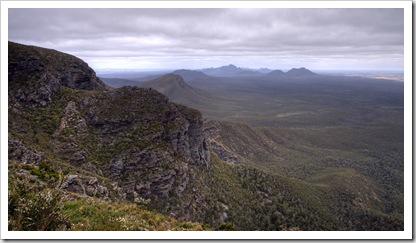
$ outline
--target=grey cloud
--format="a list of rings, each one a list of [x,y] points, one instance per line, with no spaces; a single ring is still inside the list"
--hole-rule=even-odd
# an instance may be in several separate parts
[[[110,58],[137,57],[155,57],[163,64],[163,57],[170,60],[167,56],[178,57],[199,57],[202,61],[206,57],[264,56],[265,57],[292,56],[293,60],[299,60],[303,58],[326,58],[339,56],[356,60],[362,58],[403,57],[403,9],[398,9],[9,9],[9,40],[43,46],[69,52],[99,63],[99,58]]]

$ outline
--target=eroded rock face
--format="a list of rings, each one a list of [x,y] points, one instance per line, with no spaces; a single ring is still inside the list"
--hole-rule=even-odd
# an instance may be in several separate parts
[[[51,102],[52,96],[58,91],[61,86],[77,89],[90,90],[105,90],[105,85],[96,76],[94,71],[84,62],[79,58],[53,50],[38,47],[21,45],[13,42],[9,42],[8,62],[9,92],[9,103],[17,106],[16,102],[20,102],[40,106],[44,106]]]
[[[20,162],[24,164],[37,164],[42,160],[44,156],[43,152],[38,152],[37,150],[29,148],[23,144],[19,139],[13,138],[9,136],[8,145],[9,160],[12,160]]]
[[[210,147],[211,151],[217,154],[220,159],[224,161],[229,163],[234,164],[238,163],[238,158],[235,154],[230,151],[220,142],[219,141],[218,136],[219,138],[219,132],[217,127],[213,125],[208,127],[204,128],[204,132],[210,145]]]
[[[128,198],[132,200],[135,193],[144,197],[153,196],[163,198],[167,198],[174,194],[179,195],[186,189],[190,179],[189,165],[205,168],[209,167],[210,159],[206,139],[203,132],[203,123],[201,114],[195,110],[171,103],[162,95],[154,90],[137,88],[125,87],[118,90],[107,92],[98,99],[92,99],[83,102],[82,108],[85,112],[86,122],[90,128],[95,131],[96,141],[101,148],[111,150],[115,147],[120,148],[109,156],[102,170],[105,175],[113,180],[117,181],[126,193]]]
[[[235,164],[239,161],[238,160],[237,156],[230,152],[220,143],[214,140],[210,140],[210,146],[213,152],[215,152],[221,160],[234,164]]]
[[[64,181],[61,187],[69,191],[89,196],[92,196],[105,199],[109,199],[108,198],[110,194],[110,190],[105,186],[95,177],[75,174],[70,174],[65,176]]]
[[[112,159],[109,164],[107,170],[110,178],[119,182],[129,197],[135,193],[143,197],[156,196],[156,197],[167,198],[174,193],[180,195],[186,188],[190,179],[189,171],[189,167],[187,163],[183,161],[176,160],[169,153],[148,148],[141,151],[137,149],[134,149]]]

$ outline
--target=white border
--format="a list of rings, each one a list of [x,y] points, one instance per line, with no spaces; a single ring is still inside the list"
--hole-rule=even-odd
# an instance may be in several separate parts
[[[413,131],[412,127],[413,123],[413,104],[412,100],[413,92],[413,84],[412,73],[413,69],[412,60],[412,55],[413,51],[412,42],[412,2],[408,2],[407,6],[404,10],[404,160],[404,206],[405,204],[404,218],[405,232],[409,232],[410,237],[413,232],[413,211],[412,207],[413,203],[413,196],[412,192],[413,182],[413,160],[412,156],[413,148],[413,140],[412,142]]]
[[[38,1],[1,1],[1,81],[0,85],[1,103],[1,190],[1,239],[8,239],[412,239],[412,232],[413,228],[412,221],[412,132],[412,73],[412,1],[296,1],[292,2],[274,1],[216,1],[212,2],[206,1],[155,1],[131,2],[127,1],[109,2],[75,1],[56,2]],[[405,207],[405,230],[400,232],[380,231],[373,232],[357,231],[340,231],[282,232],[271,232],[267,231],[257,232],[246,231],[234,232],[220,232],[216,231],[202,232],[25,232],[7,231],[7,187],[8,155],[7,150],[8,138],[8,106],[7,102],[8,90],[7,76],[8,30],[8,8],[15,8],[236,8],[244,8],[379,8],[404,8],[405,43],[404,56],[404,78],[405,92],[404,97],[405,107],[404,120],[405,134],[404,138],[405,142],[404,154],[405,158],[405,195],[404,199]]]
[[[81,1],[2,1],[2,5],[6,8],[403,8],[410,5],[411,7],[411,1],[326,1]]]
[[[1,197],[0,199],[1,211],[0,215],[1,219],[1,239],[5,238],[8,224],[8,204],[4,203],[8,201],[8,185],[8,138],[8,71],[8,42],[5,40],[8,40],[8,9],[3,6],[3,2],[1,2],[1,37],[0,41],[1,45],[1,69],[0,73],[1,77],[0,86],[0,113],[1,111],[0,119],[0,160],[1,166],[0,170],[1,174],[0,178],[1,180]]]

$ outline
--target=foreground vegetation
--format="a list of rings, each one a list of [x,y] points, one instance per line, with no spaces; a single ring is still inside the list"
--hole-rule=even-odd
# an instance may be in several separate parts
[[[145,210],[145,204],[122,201],[105,201],[97,198],[75,193],[71,193],[61,189],[63,172],[56,178],[50,178],[46,181],[39,178],[45,178],[50,171],[46,171],[35,166],[31,165],[23,165],[9,161],[9,194],[8,198],[9,218],[9,230],[28,230],[35,231],[42,230],[101,231],[111,230],[112,231],[133,231],[174,230],[184,231],[189,230],[209,230],[210,226],[192,222],[180,221],[168,216],[152,211]]]

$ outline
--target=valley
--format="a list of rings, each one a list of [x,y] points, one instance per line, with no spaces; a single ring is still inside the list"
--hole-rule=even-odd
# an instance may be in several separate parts
[[[193,102],[185,92],[180,99],[165,93],[171,100],[200,110],[206,119],[206,127],[215,127],[216,134],[213,139],[215,143],[219,143],[237,159],[237,164],[256,168],[268,174],[274,174],[290,178],[291,182],[304,184],[296,191],[303,191],[305,186],[311,191],[326,189],[328,194],[334,196],[333,201],[321,202],[321,205],[333,205],[347,194],[352,205],[356,208],[366,209],[375,214],[393,214],[400,218],[403,213],[403,189],[401,185],[403,180],[403,85],[396,82],[355,77],[330,76],[313,74],[291,77],[271,77],[267,75],[253,77],[239,76],[212,77],[192,71],[181,71],[183,79],[190,85],[211,94],[211,99],[198,99],[202,102]],[[337,212],[346,205],[338,205]],[[155,90],[163,91],[154,86]],[[308,198],[312,195],[302,195]]]

